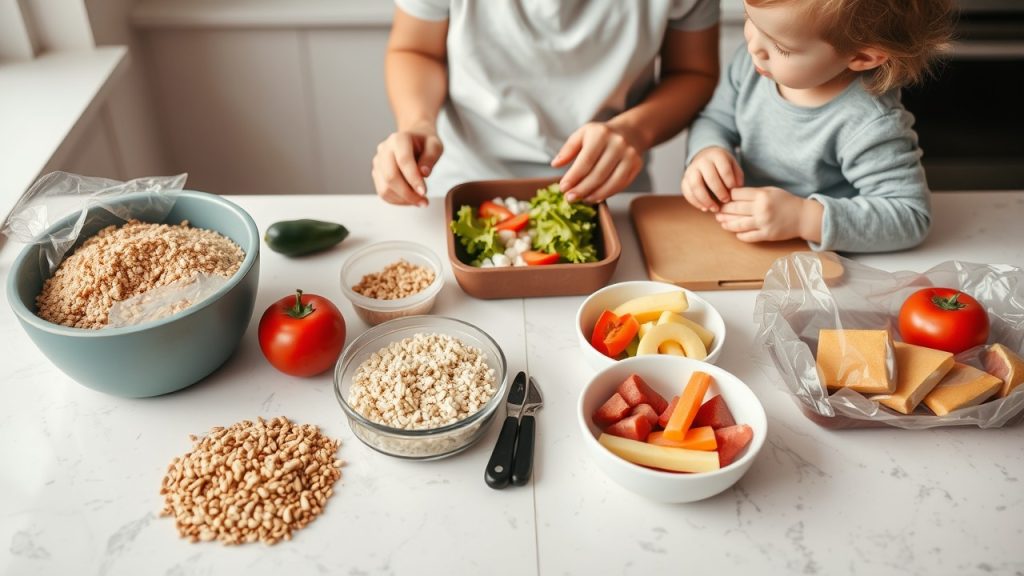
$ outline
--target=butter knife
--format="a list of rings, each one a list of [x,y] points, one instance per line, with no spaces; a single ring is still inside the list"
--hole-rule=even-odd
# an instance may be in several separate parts
[[[527,377],[525,372],[518,372],[509,391],[506,403],[506,417],[485,471],[485,480],[488,486],[495,489],[501,489],[508,485],[512,476],[512,468],[519,426],[519,422],[527,395]]]
[[[525,404],[520,415],[519,428],[512,470],[511,483],[518,486],[525,485],[528,481],[532,472],[533,456],[536,432],[536,423],[534,415],[543,405],[543,400],[541,392],[534,378],[530,377],[528,381],[528,389]]]

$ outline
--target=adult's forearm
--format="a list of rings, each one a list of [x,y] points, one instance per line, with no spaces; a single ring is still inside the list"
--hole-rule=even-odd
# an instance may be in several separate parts
[[[410,50],[388,50],[385,60],[385,75],[387,92],[399,131],[426,127],[432,130],[435,129],[437,117],[447,95],[447,78],[445,65],[433,57]]]
[[[629,133],[635,144],[645,151],[675,136],[688,126],[710,100],[717,83],[717,75],[696,72],[683,72],[663,78],[659,85],[641,103],[611,119],[608,123]]]

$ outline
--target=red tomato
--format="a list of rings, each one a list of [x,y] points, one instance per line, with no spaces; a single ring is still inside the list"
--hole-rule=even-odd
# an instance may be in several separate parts
[[[529,213],[522,213],[501,221],[495,225],[495,229],[500,230],[508,230],[518,232],[526,227],[529,222]]]
[[[319,374],[334,366],[343,348],[346,337],[346,327],[344,319],[338,308],[326,298],[316,295],[304,294],[298,289],[296,295],[283,298],[270,306],[261,317],[258,329],[258,336],[261,349],[268,361],[280,371],[295,376],[306,377]]]
[[[513,216],[512,212],[503,206],[490,201],[484,201],[479,208],[479,213],[482,218],[495,218],[499,222],[503,221]]]
[[[560,262],[561,258],[558,253],[548,253],[530,250],[523,252],[521,255],[528,266],[556,264]]]
[[[639,322],[629,314],[625,314],[621,317],[617,316],[610,310],[605,310],[599,318],[593,330],[590,342],[595,349],[609,357],[615,358],[626,349],[639,330]]]
[[[926,288],[913,293],[902,305],[899,315],[899,329],[903,339],[907,343],[950,352],[955,354],[986,342],[989,334],[989,320],[984,307],[968,294],[950,288]]]

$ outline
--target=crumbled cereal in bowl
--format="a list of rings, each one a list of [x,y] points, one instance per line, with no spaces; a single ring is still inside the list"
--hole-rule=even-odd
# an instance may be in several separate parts
[[[352,287],[353,291],[369,298],[384,300],[393,300],[408,297],[423,291],[435,281],[435,272],[431,268],[411,263],[404,259],[400,259],[387,265],[379,272],[364,275],[358,284]]]
[[[39,317],[54,323],[76,328],[97,329],[107,325],[112,304],[137,296],[155,288],[194,278],[199,272],[231,278],[240,268],[246,254],[236,243],[214,231],[192,227],[185,221],[178,225],[156,224],[132,220],[122,225],[110,225],[89,238],[62,262],[52,277],[46,280],[36,300]]]
[[[394,428],[410,430],[434,429],[461,421],[483,408],[497,391],[495,371],[487,365],[483,351],[452,336],[434,333],[418,333],[411,337],[394,342],[371,355],[357,369],[349,391],[348,402],[354,410],[370,421]]]

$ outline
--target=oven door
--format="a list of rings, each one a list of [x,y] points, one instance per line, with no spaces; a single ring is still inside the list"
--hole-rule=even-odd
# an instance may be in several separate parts
[[[1024,189],[1024,89],[1024,13],[1020,3],[1012,10],[962,11],[951,57],[937,68],[935,77],[921,85],[905,89],[903,93],[904,106],[914,114],[921,147],[924,152],[923,162],[931,189],[936,190]]]

